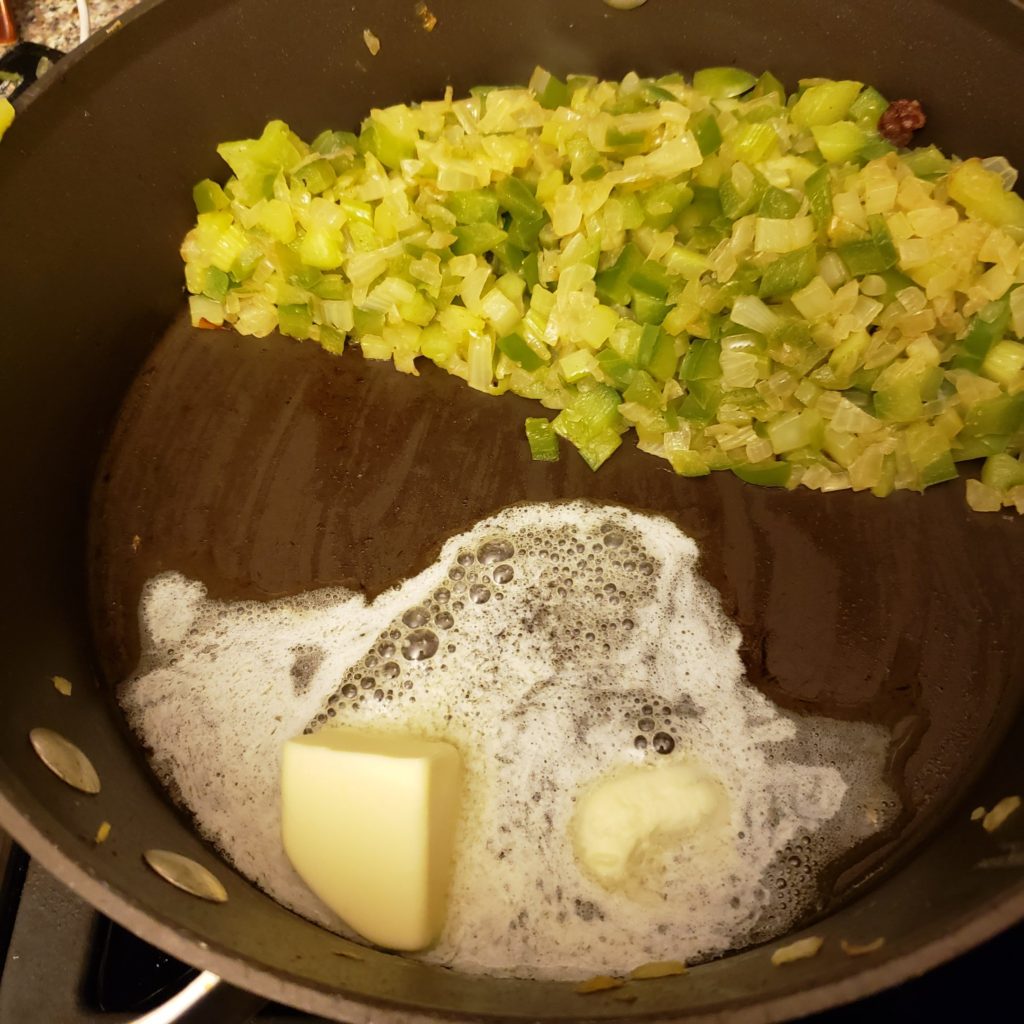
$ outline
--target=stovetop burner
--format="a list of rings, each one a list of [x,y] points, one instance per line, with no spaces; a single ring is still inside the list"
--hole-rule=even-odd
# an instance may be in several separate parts
[[[128,1024],[141,1014],[168,1000],[199,972],[146,944],[81,901],[0,834],[0,1024]],[[805,1019],[805,1024],[859,1024],[870,1021],[936,1021],[977,1018],[992,1022],[1015,1019],[1017,973],[1024,954],[1024,925],[1020,925],[955,961],[896,989],[855,1004]],[[316,1024],[323,1019],[271,1004],[252,1018],[253,1024]]]

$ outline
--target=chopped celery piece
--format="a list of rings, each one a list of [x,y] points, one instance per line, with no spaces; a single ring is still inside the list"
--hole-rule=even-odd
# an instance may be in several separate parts
[[[1024,464],[1017,458],[1001,453],[990,456],[986,459],[982,468],[981,480],[987,486],[1000,491],[1006,491],[1013,487],[1024,485]]]
[[[386,167],[392,170],[398,170],[403,160],[411,159],[416,156],[415,138],[397,133],[379,119],[372,116],[364,122],[359,138],[359,144],[367,152],[371,153]]]
[[[209,179],[204,179],[196,184],[193,189],[193,198],[197,212],[201,214],[225,209],[230,205],[230,201],[219,184]]]
[[[715,99],[733,98],[749,91],[756,85],[757,79],[748,72],[732,67],[712,67],[700,70],[695,73],[693,80],[693,88]]]
[[[951,198],[962,205],[969,215],[998,226],[1008,226],[1024,228],[1024,198],[1009,190],[1000,175],[983,167],[981,161],[975,158],[968,160],[952,169],[949,175],[948,191]]]
[[[278,309],[279,326],[282,334],[301,340],[309,337],[312,324],[312,316],[309,306],[305,304],[282,305]]]
[[[1007,339],[998,341],[991,347],[986,355],[981,367],[981,374],[1008,387],[1017,379],[1024,367],[1024,344]]]
[[[1017,432],[1024,424],[1024,392],[1013,395],[1003,395],[976,403],[968,410],[965,420],[965,430],[975,436],[1009,435]]]
[[[535,418],[531,417],[525,419],[525,431],[531,454],[531,458],[535,461],[558,461],[559,457],[558,438],[552,426],[551,421],[545,418]]]
[[[785,87],[777,77],[769,71],[765,71],[758,79],[751,96],[757,98],[773,96],[777,99],[780,105],[784,105],[786,101]]]
[[[811,80],[789,98],[777,77],[706,67],[688,85],[681,75],[608,82],[535,70],[528,88],[478,87],[468,105],[457,100],[374,109],[356,134],[328,129],[307,145],[281,121],[271,121],[259,136],[218,146],[232,174],[195,185],[196,221],[181,247],[192,322],[263,336],[276,329],[340,355],[349,346],[411,374],[422,356],[489,395],[510,391],[560,410],[553,420],[530,418],[526,432],[534,458],[556,458],[561,434],[597,469],[634,429],[638,445],[689,477],[726,469],[755,484],[869,491],[920,490],[954,477],[959,461],[987,459],[973,503],[1022,506],[1024,430],[1024,201],[1009,188],[1016,174],[1003,159],[952,161],[934,147],[898,150],[876,131],[887,101],[877,90],[853,81]]]
[[[889,106],[889,102],[878,90],[870,86],[866,86],[849,107],[848,116],[869,131],[877,130],[878,122],[881,116]]]
[[[813,126],[811,131],[819,150],[824,158],[830,163],[839,164],[848,162],[858,154],[865,144],[867,137],[863,129],[851,121],[839,121],[831,124]]]
[[[841,120],[845,117],[861,90],[861,83],[853,81],[830,81],[810,86],[804,90],[790,111],[790,118],[795,125],[808,128],[816,126],[829,125]]]
[[[333,185],[337,177],[333,167],[328,160],[321,158],[310,163],[297,170],[294,175],[312,195],[317,195],[325,191]]]

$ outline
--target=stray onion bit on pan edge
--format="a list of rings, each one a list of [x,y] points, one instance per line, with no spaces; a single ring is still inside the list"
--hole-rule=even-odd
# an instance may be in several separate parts
[[[840,946],[842,950],[847,956],[854,957],[862,956],[870,954],[879,950],[885,945],[885,938],[880,936],[872,941],[864,944],[859,944],[848,942],[845,938],[840,940]]]
[[[580,982],[574,986],[574,991],[578,994],[590,994],[622,987],[626,983],[621,979],[606,975],[597,975]]]
[[[816,956],[824,944],[824,938],[817,936],[811,936],[796,941],[788,945],[776,949],[771,956],[771,962],[773,966],[780,966],[792,962]]]
[[[666,977],[682,975],[687,971],[686,965],[680,961],[670,960],[655,961],[642,964],[631,970],[629,976],[630,980],[652,980]]]
[[[66,697],[72,696],[72,684],[67,678],[55,674],[52,678],[52,683],[57,692]]]
[[[985,815],[982,821],[982,827],[989,833],[993,832],[1002,826],[1005,821],[1021,806],[1021,798],[1015,794],[1002,799]]]
[[[363,39],[366,47],[372,56],[376,56],[379,52],[381,48],[381,43],[379,38],[368,28],[363,30]]]
[[[981,819],[986,815],[987,811],[984,806],[978,806],[971,812],[970,819],[972,821],[977,821]]]
[[[94,840],[96,845],[102,844],[109,837],[112,827],[108,821],[104,820],[98,827]]]

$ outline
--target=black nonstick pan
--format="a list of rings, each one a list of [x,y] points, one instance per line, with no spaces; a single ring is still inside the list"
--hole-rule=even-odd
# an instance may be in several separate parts
[[[1024,548],[1017,518],[969,512],[960,481],[880,501],[864,494],[763,491],[728,477],[683,481],[625,447],[595,476],[578,460],[530,464],[520,439],[526,402],[485,397],[436,372],[414,380],[350,354],[340,359],[276,335],[261,342],[188,328],[178,247],[193,217],[191,183],[221,173],[213,147],[280,116],[302,134],[356,126],[368,109],[488,82],[526,82],[534,66],[611,76],[732,64],[773,71],[789,84],[813,75],[856,78],[927,106],[929,140],[963,156],[998,154],[1024,166],[1018,99],[1024,94],[1024,10],[1008,0],[909,0],[905,3],[720,0],[650,0],[635,11],[614,11],[599,0],[528,0],[506,5],[430,0],[438,24],[428,34],[411,0],[375,4],[329,0],[168,0],[145,3],[57,66],[19,100],[17,121],[0,144],[0,313],[3,319],[0,419],[6,496],[0,507],[3,694],[0,717],[0,825],[70,888],[140,936],[238,987],[338,1021],[782,1020],[858,998],[927,971],[1024,917],[1024,811],[990,835],[970,815],[1024,789],[1024,652],[1018,622],[1024,599]],[[447,536],[512,503],[572,497],[624,504],[670,516],[701,544],[702,568],[742,630],[749,680],[785,708],[884,721],[906,745],[895,752],[907,811],[897,841],[840,866],[835,899],[805,931],[827,938],[818,957],[777,969],[759,947],[638,987],[626,1002],[613,992],[579,996],[570,985],[472,977],[352,946],[283,909],[220,860],[156,784],[110,695],[137,655],[136,604],[143,580],[169,567],[203,579],[218,596],[263,599],[328,584],[357,585],[372,595],[423,566]],[[69,788],[41,763],[28,739],[39,726],[59,732],[88,752],[102,785],[93,796]],[[153,848],[175,851],[203,864],[224,883],[226,902],[207,902],[166,884],[142,859]],[[839,945],[883,936],[886,944],[868,957],[848,957]],[[74,682],[68,698],[49,682],[55,673]],[[364,27],[382,40],[376,57],[363,44]],[[102,820],[113,826],[105,843],[94,841]]]

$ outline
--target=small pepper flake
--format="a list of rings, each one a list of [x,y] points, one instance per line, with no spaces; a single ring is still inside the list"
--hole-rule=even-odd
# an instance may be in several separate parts
[[[619,988],[624,985],[624,980],[606,975],[599,975],[588,979],[579,983],[574,987],[574,991],[579,994],[587,994]]]
[[[415,5],[414,10],[421,20],[423,29],[427,32],[432,32],[437,23],[437,18],[422,0]]]
[[[110,823],[104,820],[98,828],[94,840],[97,845],[102,844],[109,837],[112,827]]]
[[[60,694],[66,697],[70,697],[72,693],[72,683],[66,678],[56,674],[52,679],[53,686]]]
[[[824,938],[816,936],[811,936],[779,948],[774,951],[771,956],[771,962],[773,966],[780,966],[790,962],[815,957],[824,944]]]
[[[993,832],[1002,826],[1005,821],[1021,806],[1021,798],[1016,795],[1003,798],[985,815],[982,821],[982,826],[986,832]]]
[[[368,28],[363,30],[363,39],[367,49],[372,56],[376,56],[380,51],[381,47],[381,43],[378,37]]]
[[[881,949],[885,944],[885,937],[879,937],[868,943],[861,944],[851,943],[844,939],[840,939],[840,946],[843,952],[847,955],[853,957],[868,955]]]
[[[671,960],[664,960],[642,964],[630,971],[629,977],[633,980],[649,980],[685,974],[687,969],[685,964],[679,961]]]
[[[970,819],[972,822],[977,821],[985,817],[987,811],[984,806],[978,806],[971,812]]]

